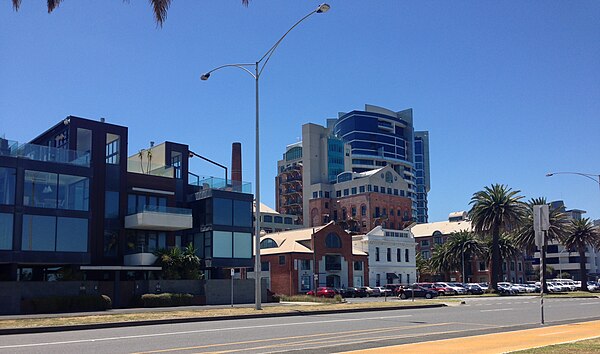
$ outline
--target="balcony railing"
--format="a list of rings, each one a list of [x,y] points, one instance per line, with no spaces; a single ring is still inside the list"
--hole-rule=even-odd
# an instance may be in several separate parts
[[[251,194],[252,192],[252,186],[250,182],[238,181],[233,181],[229,179],[226,180],[222,178],[212,177],[204,177],[190,174],[188,183],[191,185],[197,186],[203,189],[213,189],[230,191]]]
[[[174,231],[183,230],[192,228],[192,213],[191,209],[187,209],[161,206],[144,206],[143,208],[135,213],[125,217],[125,228],[130,229]]]
[[[29,159],[39,161],[77,165],[86,167],[90,167],[90,154],[67,149],[31,144],[19,144],[15,141],[11,141],[4,139],[0,139],[0,156],[8,156],[25,159]]]

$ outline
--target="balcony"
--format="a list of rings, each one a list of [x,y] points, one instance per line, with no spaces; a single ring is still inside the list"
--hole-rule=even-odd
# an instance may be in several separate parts
[[[157,258],[153,253],[142,252],[138,253],[129,254],[124,256],[124,266],[142,266],[153,265]]]
[[[144,208],[135,214],[129,215],[125,217],[125,228],[130,229],[168,231],[177,231],[192,228],[192,214],[191,209],[176,208],[156,206],[144,206]]]
[[[0,156],[9,156],[24,159],[28,159],[38,161],[77,165],[79,166],[90,167],[90,157],[89,153],[80,152],[66,149],[32,144],[19,144],[15,141],[11,141],[4,139],[0,139]]]
[[[211,189],[222,190],[236,192],[250,194],[252,193],[252,187],[251,183],[243,181],[234,181],[230,179],[226,179],[214,177],[206,177],[193,174],[189,172],[188,184],[192,185],[197,186],[204,190]]]

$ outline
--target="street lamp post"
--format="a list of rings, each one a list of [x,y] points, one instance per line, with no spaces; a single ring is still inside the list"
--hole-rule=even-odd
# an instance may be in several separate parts
[[[598,184],[598,185],[600,189],[600,175],[575,172],[552,172],[546,174],[546,177],[550,177],[555,175],[558,174],[566,174],[579,175],[587,178],[590,179]]]
[[[259,135],[259,80],[266,65],[276,49],[289,32],[307,18],[316,13],[326,13],[330,8],[329,4],[323,3],[315,9],[295,23],[259,60],[253,63],[244,63],[228,64],[217,67],[201,75],[201,80],[206,81],[210,77],[211,73],[226,67],[236,67],[243,70],[253,77],[255,81],[255,181],[255,244],[255,262],[254,266],[255,286],[255,310],[261,310],[261,272],[260,249],[260,190]],[[254,72],[247,68],[253,66]]]

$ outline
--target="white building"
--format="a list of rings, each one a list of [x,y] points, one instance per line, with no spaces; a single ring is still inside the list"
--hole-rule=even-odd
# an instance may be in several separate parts
[[[407,230],[394,230],[384,229],[379,225],[366,234],[353,236],[353,242],[354,248],[362,251],[368,254],[369,278],[369,284],[376,286],[383,286],[387,284],[409,284],[416,281],[416,263],[415,259],[416,251],[416,243],[411,232]]]

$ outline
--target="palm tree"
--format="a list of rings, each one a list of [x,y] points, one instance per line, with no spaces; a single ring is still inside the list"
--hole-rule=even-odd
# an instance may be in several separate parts
[[[171,0],[149,0],[154,12],[155,19],[158,26],[162,27],[163,24],[166,19],[168,9],[171,3]],[[59,6],[62,0],[47,0],[47,5],[48,13],[50,13]],[[13,7],[17,12],[20,7],[22,0],[12,0]],[[245,6],[248,6],[250,0],[242,0],[242,4]]]
[[[544,205],[548,204],[545,197],[533,198],[527,203],[526,214],[519,228],[513,233],[512,237],[517,245],[528,253],[533,254],[536,248],[535,241],[535,237],[533,211],[534,205]],[[540,247],[540,263],[546,273],[547,270],[545,247],[548,241],[562,239],[567,233],[570,226],[566,214],[562,212],[560,208],[551,208],[549,214],[549,221],[550,225],[544,245],[544,248]],[[548,292],[546,284],[543,284],[544,288],[544,292]]]
[[[472,255],[481,256],[485,253],[485,246],[480,238],[470,231],[463,230],[458,232],[453,232],[449,237],[446,243],[447,247],[446,252],[449,252],[447,257],[452,259],[451,263],[460,265],[462,270],[461,277],[462,282],[465,282],[465,271],[464,266],[465,258],[469,259]]]
[[[491,288],[497,292],[498,288],[497,284],[500,271],[500,252],[499,243],[500,235],[503,231],[507,231],[519,225],[525,214],[525,210],[524,203],[520,201],[524,196],[519,195],[519,189],[514,191],[506,185],[494,184],[489,187],[486,186],[483,191],[475,192],[471,199],[472,209],[468,212],[472,223],[473,231],[479,234],[488,234],[492,236],[491,253],[491,261],[492,265],[491,280]]]
[[[521,250],[515,242],[513,237],[506,233],[501,233],[499,237],[498,243],[500,259],[500,265],[505,261],[509,262],[512,258],[515,260],[521,256]],[[484,241],[485,247],[484,259],[489,262],[491,258],[493,240],[491,237],[487,237]],[[504,272],[502,266],[500,269],[500,278],[503,278]]]
[[[587,284],[587,274],[585,253],[587,247],[597,247],[598,242],[600,242],[600,235],[597,230],[590,221],[589,218],[578,219],[572,220],[572,230],[562,239],[562,243],[569,249],[576,249],[579,254],[580,273],[581,283],[581,291],[588,291]]]

